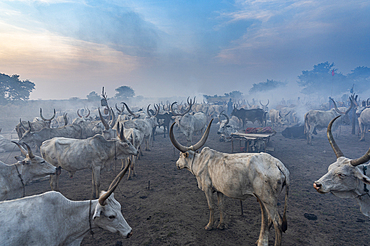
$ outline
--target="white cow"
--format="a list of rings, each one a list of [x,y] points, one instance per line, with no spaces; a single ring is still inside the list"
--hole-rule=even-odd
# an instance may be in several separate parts
[[[56,168],[42,158],[38,156],[33,155],[32,151],[28,145],[26,145],[28,151],[26,151],[19,143],[13,142],[17,144],[25,158],[18,158],[19,160],[16,164],[8,165],[0,161],[0,201],[14,199],[19,198],[25,195],[25,187],[28,183],[34,179],[56,174]]]
[[[100,183],[100,171],[108,163],[115,159],[123,159],[130,155],[137,155],[137,151],[131,143],[125,139],[123,132],[123,127],[120,132],[118,128],[119,135],[117,139],[106,140],[103,136],[98,134],[93,137],[85,139],[77,139],[57,137],[43,142],[42,146],[40,148],[40,152],[43,158],[56,167],[60,167],[70,173],[71,178],[76,171],[86,169],[92,169],[93,190],[92,195],[95,199],[99,193]],[[53,190],[58,190],[58,184],[59,174],[54,177],[51,177],[50,183]]]
[[[137,156],[131,155],[131,156],[127,158],[130,159],[132,164],[129,170],[128,179],[130,179],[132,174],[132,176],[136,176],[135,166],[136,162],[136,158],[139,159],[140,157],[141,150],[141,146],[143,142],[144,138],[144,134],[140,131],[134,128],[129,128],[131,129],[124,129],[124,134],[127,140],[132,143],[133,146],[138,150],[138,154]]]
[[[312,135],[316,133],[316,129],[320,130],[321,129],[326,128],[330,121],[335,117],[339,115],[344,115],[343,119],[343,123],[348,124],[350,123],[349,116],[348,118],[348,113],[352,108],[354,104],[353,103],[352,99],[350,97],[351,104],[350,108],[349,108],[344,112],[339,111],[337,107],[334,108],[327,111],[317,110],[311,110],[306,113],[304,117],[305,125],[304,133],[306,134],[307,138],[307,142],[308,144],[312,144]],[[339,124],[337,124],[333,127],[337,128]]]
[[[336,162],[332,163],[329,167],[327,173],[318,180],[314,182],[313,186],[318,192],[323,194],[331,192],[331,193],[340,198],[353,198],[357,200],[360,206],[361,211],[365,216],[370,216],[370,195],[364,184],[370,185],[370,178],[362,173],[364,172],[360,168],[364,164],[370,160],[370,148],[365,155],[357,159],[352,159],[345,157],[337,145],[332,135],[331,130],[333,123],[339,116],[338,116],[329,123],[327,130],[327,134],[329,142],[335,153],[337,158]]]
[[[220,121],[218,122],[219,126],[219,129],[217,133],[220,134],[220,141],[231,141],[231,134],[236,132],[240,129],[240,125],[239,120],[238,118],[234,116],[230,119],[229,118],[226,114],[222,113],[223,116],[226,117],[226,120]]]
[[[365,139],[365,133],[368,127],[369,125],[370,127],[370,108],[367,108],[363,110],[358,118],[359,125],[359,129],[361,136],[360,141],[364,141]]]
[[[200,141],[193,146],[189,147],[185,147],[178,143],[174,137],[173,130],[174,123],[170,129],[170,139],[174,146],[181,151],[180,156],[176,163],[178,169],[188,169],[196,178],[198,182],[198,188],[204,191],[206,196],[210,212],[210,217],[209,222],[204,229],[211,230],[214,222],[214,207],[212,199],[212,193],[217,192],[218,201],[220,208],[220,221],[218,225],[219,230],[224,228],[223,207],[223,195],[237,199],[244,199],[249,196],[255,196],[260,203],[262,215],[261,229],[259,238],[257,242],[258,246],[268,246],[268,233],[270,221],[273,223],[275,230],[275,245],[281,245],[281,240],[282,232],[287,229],[286,213],[288,192],[289,188],[289,171],[281,161],[266,153],[247,153],[229,154],[216,151],[206,147],[199,153],[197,150],[201,148],[206,142],[210,130],[211,120],[205,132]],[[285,202],[283,218],[279,214],[277,204],[279,195],[283,190],[285,186]]]
[[[99,198],[95,200],[73,201],[66,198],[59,192],[52,191],[37,195],[10,201],[0,202],[0,245],[15,246],[23,245],[42,246],[48,245],[49,246],[68,245],[75,246],[80,245],[84,237],[95,228],[101,228],[109,231],[113,233],[119,233],[122,237],[127,238],[132,235],[132,229],[128,224],[122,214],[120,204],[114,197],[113,192],[127,170],[128,167],[121,171],[113,182],[108,192],[102,192]]]
[[[187,140],[187,141],[189,145],[192,141],[193,135],[197,132],[201,133],[206,128],[207,122],[207,115],[201,112],[199,112],[194,114],[190,114],[188,113],[182,116],[176,116],[175,118],[175,122],[179,128],[180,130],[185,136]]]

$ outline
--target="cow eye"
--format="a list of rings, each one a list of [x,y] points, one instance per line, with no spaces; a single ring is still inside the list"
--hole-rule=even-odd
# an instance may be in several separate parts
[[[346,175],[342,173],[337,173],[337,176],[341,178],[344,178]]]
[[[109,216],[109,219],[115,219],[115,217],[116,216],[113,215]]]

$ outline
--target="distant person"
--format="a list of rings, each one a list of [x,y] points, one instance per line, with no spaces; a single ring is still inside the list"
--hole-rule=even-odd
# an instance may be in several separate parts
[[[233,104],[231,98],[230,98],[228,103],[227,104],[227,112],[228,116],[230,116],[232,112],[233,108]]]

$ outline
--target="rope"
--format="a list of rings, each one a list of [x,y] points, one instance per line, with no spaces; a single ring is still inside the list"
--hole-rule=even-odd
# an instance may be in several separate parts
[[[92,237],[93,239],[94,237],[94,231],[93,233],[92,229],[91,216],[92,218],[91,214],[92,202],[90,198],[89,207],[89,216],[88,214],[89,220],[89,227],[90,233]]]
[[[21,197],[25,197],[25,186],[21,175],[18,169],[17,165],[14,165],[18,174],[18,178],[19,177],[22,184],[23,192],[23,196]]]

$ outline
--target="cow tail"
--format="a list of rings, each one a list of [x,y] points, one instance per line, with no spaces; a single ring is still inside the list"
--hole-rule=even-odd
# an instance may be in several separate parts
[[[283,216],[283,222],[281,228],[284,233],[287,229],[287,222],[286,215],[288,200],[289,184],[287,183],[285,183],[286,187],[285,185],[285,202]]]

